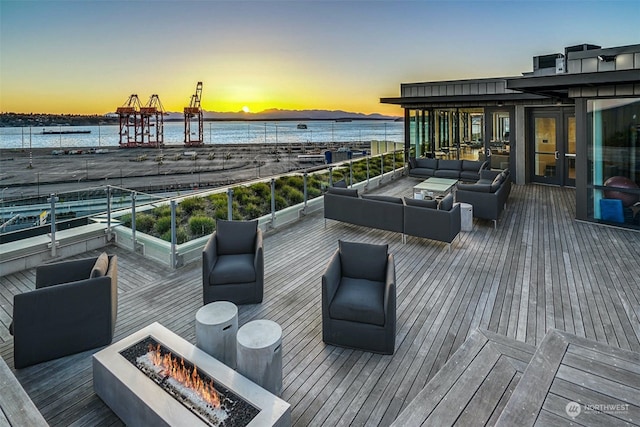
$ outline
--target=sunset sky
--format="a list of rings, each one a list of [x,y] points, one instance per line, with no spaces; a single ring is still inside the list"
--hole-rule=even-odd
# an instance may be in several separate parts
[[[98,114],[113,112],[135,92],[145,104],[152,94],[158,94],[166,110],[180,112],[189,102],[198,81],[203,81],[202,107],[209,111],[239,111],[244,107],[255,113],[269,108],[292,109],[320,109],[401,115],[401,108],[379,103],[379,98],[399,96],[400,83],[519,75],[532,69],[532,56],[564,51],[565,46],[587,43],[610,47],[640,43],[640,1],[525,0],[325,1],[321,0],[259,1],[159,1],[149,0],[127,1],[10,1],[0,0],[0,112]]]

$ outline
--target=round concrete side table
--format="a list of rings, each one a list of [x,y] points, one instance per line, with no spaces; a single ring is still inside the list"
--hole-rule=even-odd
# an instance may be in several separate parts
[[[208,304],[200,308],[196,314],[196,346],[231,368],[235,370],[237,354],[236,337],[238,330],[238,310],[235,304],[227,301],[217,301]]]
[[[255,320],[245,324],[238,330],[237,339],[238,350],[237,361],[237,371],[241,374],[275,395],[280,396],[282,389],[282,328],[276,323],[269,320]]]
[[[466,203],[460,203],[461,221],[461,231],[473,231],[473,205]]]

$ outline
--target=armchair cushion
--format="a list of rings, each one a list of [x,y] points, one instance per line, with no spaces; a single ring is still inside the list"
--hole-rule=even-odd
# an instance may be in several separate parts
[[[348,186],[345,179],[342,179],[333,183],[333,187],[340,188],[348,188]]]
[[[255,242],[258,224],[258,220],[250,221],[229,221],[220,219],[216,221],[216,228],[217,250],[218,255],[251,254],[255,253]]]
[[[344,196],[357,197],[358,197],[358,194],[357,189],[353,189],[336,187],[329,187],[327,190],[328,193],[340,195]]]
[[[109,262],[108,256],[106,252],[102,252],[98,257],[91,271],[90,278],[102,277],[107,273]]]
[[[250,253],[248,254],[224,255],[219,255],[212,273],[209,277],[211,285],[254,282],[256,279],[256,274],[254,266],[254,255]]]
[[[411,169],[415,169],[417,166],[416,158],[412,157],[410,158],[409,159],[409,165]]]
[[[434,199],[423,199],[425,200],[415,199],[406,197],[404,198],[406,206],[411,206],[422,207],[426,208],[437,209],[438,205],[437,201]]]
[[[379,245],[359,243],[347,242],[339,240],[339,250],[343,277],[358,278],[375,281],[384,281],[387,261],[388,245]]]
[[[335,296],[332,301],[329,308],[329,312],[332,318],[342,320],[364,323],[369,323],[383,326],[385,321],[384,304],[384,282],[346,277],[342,277],[341,281]]]

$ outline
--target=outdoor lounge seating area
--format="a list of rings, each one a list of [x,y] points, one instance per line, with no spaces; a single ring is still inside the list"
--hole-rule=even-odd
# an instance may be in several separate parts
[[[484,161],[464,160],[448,160],[432,158],[409,158],[409,170],[408,175],[412,177],[421,178],[425,179],[430,177],[447,178],[453,178],[465,181],[477,181],[480,177],[480,172],[488,167],[488,162]]]
[[[481,177],[477,182],[469,184],[465,183],[457,183],[456,201],[463,203],[470,203],[473,207],[473,217],[478,218],[492,220],[497,227],[497,221],[506,206],[511,190],[511,178],[509,170],[506,169],[501,171],[485,170],[481,171]]]
[[[373,425],[390,426],[418,404],[424,387],[444,377],[461,358],[458,350],[471,348],[481,356],[470,371],[480,393],[500,381],[512,381],[497,375],[504,366],[513,374],[513,387],[523,372],[518,361],[545,347],[549,331],[555,329],[625,351],[625,368],[608,369],[609,377],[589,376],[581,402],[598,404],[601,382],[620,390],[626,379],[636,379],[640,364],[640,326],[634,308],[640,300],[638,284],[640,251],[637,232],[575,221],[574,189],[531,185],[512,187],[508,208],[500,216],[501,227],[475,227],[472,232],[460,233],[454,251],[444,251],[440,242],[410,238],[403,244],[396,232],[335,222],[325,229],[323,213],[313,213],[290,225],[264,233],[264,297],[262,303],[238,306],[238,325],[265,318],[282,326],[283,399],[290,404],[293,426]],[[340,240],[387,246],[394,259],[396,278],[396,325],[394,355],[385,355],[327,344],[322,341],[322,276]],[[8,332],[14,295],[34,290],[35,268],[3,277],[0,289],[0,354],[49,425],[123,425],[95,393],[92,386],[92,349],[20,369],[14,369],[13,339]],[[198,261],[175,270],[112,245],[105,250],[118,256],[118,318],[113,339],[119,340],[157,321],[191,343],[195,343],[195,314],[202,306],[202,268]],[[416,180],[403,178],[371,192],[375,195],[401,197],[411,192]],[[482,399],[472,399],[466,416],[480,424],[489,409]],[[572,382],[584,379],[571,369],[569,357],[579,357],[568,343],[567,359],[558,371]],[[629,405],[622,421],[639,412],[637,400],[618,394],[610,400]],[[440,392],[473,391],[462,382],[442,381]],[[477,329],[495,334],[481,350],[475,337]],[[562,420],[568,421],[564,406],[552,413],[545,407],[540,412]],[[598,425],[600,412],[576,420],[586,425]],[[504,361],[505,342],[513,343],[517,354]],[[102,250],[92,250],[82,257],[97,256]],[[609,350],[598,347],[596,354]]]
[[[415,200],[411,198],[371,194],[364,194],[360,197],[356,189],[329,188],[324,197],[324,215],[326,227],[326,218],[356,225],[402,233],[403,242],[407,236],[411,236],[435,240],[451,244],[461,231],[460,207],[453,202],[453,195],[449,194],[438,203],[436,200]]]

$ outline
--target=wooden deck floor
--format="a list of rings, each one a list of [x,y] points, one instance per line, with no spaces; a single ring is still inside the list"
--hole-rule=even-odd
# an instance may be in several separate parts
[[[298,223],[265,235],[265,298],[261,305],[239,307],[239,325],[261,317],[278,322],[283,327],[283,399],[292,404],[292,422],[297,426],[390,425],[477,327],[538,347],[547,331],[553,328],[640,353],[640,233],[574,221],[574,190],[532,185],[513,187],[509,203],[495,230],[491,222],[475,221],[473,232],[462,232],[449,253],[445,244],[409,237],[404,245],[399,234],[328,221],[326,229],[321,212],[311,215]],[[385,356],[324,345],[321,336],[320,277],[339,239],[388,244],[395,257],[397,276],[397,332],[395,356]],[[116,341],[156,320],[191,342],[195,342],[194,313],[202,306],[200,262],[174,271],[116,248],[107,248],[118,255],[120,294]],[[91,351],[16,371],[17,378],[51,425],[117,425],[122,424],[92,391]],[[12,310],[12,295],[32,288],[34,270],[0,278],[0,354],[12,369],[12,340],[7,330]],[[408,196],[416,180],[405,179],[375,192]]]

